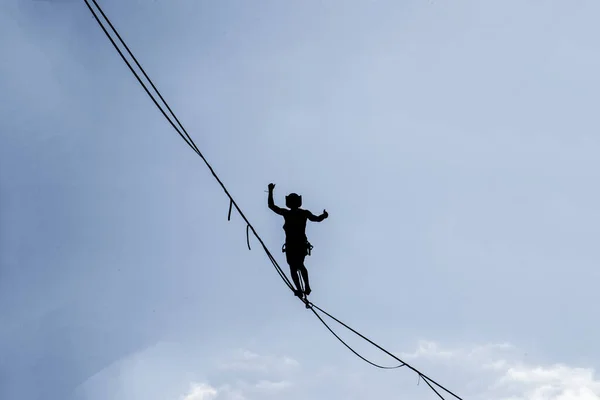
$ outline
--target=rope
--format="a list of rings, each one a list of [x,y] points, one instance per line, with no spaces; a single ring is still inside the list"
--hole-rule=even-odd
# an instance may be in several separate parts
[[[378,368],[383,369],[396,369],[404,366],[406,364],[402,363],[400,365],[388,367],[389,366],[382,366],[372,362],[367,359],[358,353],[336,334],[332,329],[321,317],[313,308],[315,306],[309,302],[310,309],[326,328],[346,347],[357,356],[369,364]]]
[[[313,309],[315,308],[327,316],[357,335],[377,348],[401,363],[405,366],[419,375],[425,381],[426,381],[431,388],[431,386],[428,381],[434,384],[443,390],[457,399],[462,400],[462,398],[457,395],[410,365],[406,363],[402,360],[387,350],[371,340],[359,332],[355,330],[346,324],[313,303],[310,303]],[[440,396],[438,392],[438,396]]]
[[[303,300],[307,306],[327,329],[342,343],[356,355],[366,362],[376,367],[384,369],[393,369],[405,366],[417,373],[440,398],[444,399],[438,391],[433,387],[432,383],[459,400],[464,400],[413,367],[407,364],[391,353],[314,304]],[[220,185],[230,201],[228,220],[230,220],[232,204],[247,224],[247,242],[249,249],[249,231],[250,229],[262,246],[269,259],[290,290],[294,291],[293,286],[265,244],[217,175],[176,116],[151,80],[103,11],[96,0],[92,1],[117,37],[160,98],[181,128],[181,132],[155,99],[113,39],[90,4],[88,0],[84,0],[91,13],[121,57],[160,111],[186,143],[203,160],[213,176]],[[367,360],[343,341],[329,326],[314,309],[319,311],[340,324],[401,363],[400,365],[393,367],[384,367]]]
[[[84,0],[90,11],[98,23],[121,57],[135,76],[153,102],[181,137],[205,163],[230,200],[230,204],[234,206],[246,223],[252,232],[262,245],[265,250],[272,260],[273,264],[279,271],[282,278],[290,290],[294,290],[292,285],[270,253],[266,246],[242,211],[206,159],[199,150],[176,117],[175,118],[180,125],[185,134],[185,136],[171,120],[158,103],[124,55],[106,29],[91,6],[88,0]],[[96,0],[91,0],[100,11],[103,16],[107,21],[119,40],[128,51],[134,59],[136,63],[164,103],[167,104],[160,92],[156,88],[135,58],[131,53],[123,40],[108,18],[101,9]],[[174,116],[174,114],[167,105],[168,108]]]

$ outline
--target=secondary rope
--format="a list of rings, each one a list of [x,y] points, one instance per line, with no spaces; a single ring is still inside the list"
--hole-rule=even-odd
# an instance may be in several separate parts
[[[320,321],[338,340],[353,353],[364,361],[371,365],[381,369],[394,369],[401,368],[407,364],[402,363],[396,366],[382,366],[373,362],[372,362],[361,355],[357,352],[342,339],[336,334],[333,330],[321,317],[313,308],[314,304],[313,307],[309,307],[311,310]],[[309,304],[312,305],[312,303]]]
[[[462,400],[459,396],[454,393],[413,367],[402,360],[387,350],[352,328],[329,313],[324,310],[313,303],[309,302],[310,308],[315,308],[333,320],[346,328],[369,343],[388,355],[398,361],[403,365],[400,366],[405,366],[410,369],[416,373],[427,382],[428,381],[434,384],[443,390],[457,399]],[[436,392],[437,395],[443,398],[440,394]],[[432,388],[434,391],[436,390]]]
[[[366,362],[376,367],[384,369],[393,369],[405,366],[417,373],[440,398],[444,399],[441,395],[431,384],[432,383],[453,396],[458,400],[462,400],[461,398],[441,385],[425,375],[413,367],[407,364],[391,353],[375,343],[347,325],[312,303],[306,302],[311,310],[333,335],[356,355]],[[247,230],[250,229],[261,244],[268,257],[284,282],[290,290],[294,291],[293,286],[265,244],[226,188],[204,156],[202,154],[192,139],[153,83],[112,24],[96,0],[91,0],[98,9],[111,28],[144,75],[181,128],[183,134],[173,122],[158,103],[124,55],[117,45],[100,20],[98,16],[87,0],[84,0],[91,13],[119,54],[157,107],[181,137],[205,163],[230,200],[230,210],[228,216],[228,220],[231,212],[231,205],[235,206],[237,211],[247,224]],[[368,360],[356,352],[339,337],[320,316],[314,309],[318,310],[401,363],[400,365],[393,367],[383,367]],[[248,247],[250,247],[248,238]]]
[[[108,32],[87,0],[84,0],[90,11],[121,57],[125,62],[138,81],[143,87],[148,95],[153,101],[156,106],[177,132],[192,149],[205,163],[230,200],[230,204],[234,206],[265,250],[280,275],[290,290],[294,290],[291,283],[274,258],[256,231],[237,204],[211,166],[180,123],[182,129],[185,133],[185,137],[160,106],[124,55]],[[108,18],[104,13],[96,0],[91,0],[100,11],[103,16],[107,21],[119,40],[132,56],[135,59],[123,40]],[[166,102],[155,86],[151,83],[162,100],[166,105]],[[144,71],[143,73],[150,83],[151,80]],[[143,71],[143,67],[136,61],[137,66]]]

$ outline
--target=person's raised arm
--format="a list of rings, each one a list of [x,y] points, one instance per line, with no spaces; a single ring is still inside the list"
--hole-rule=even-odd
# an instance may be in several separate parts
[[[322,214],[318,216],[316,216],[309,211],[308,214],[308,219],[311,221],[316,222],[320,222],[322,221],[328,217],[328,214],[325,209]]]
[[[268,196],[268,206],[271,210],[280,215],[284,215],[284,210],[274,204],[273,196],[273,192],[275,185],[276,184],[270,183],[268,186],[269,193]]]

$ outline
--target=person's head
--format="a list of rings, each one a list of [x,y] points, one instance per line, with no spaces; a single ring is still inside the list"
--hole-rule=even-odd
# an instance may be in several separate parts
[[[290,193],[286,198],[286,206],[290,209],[297,209],[301,207],[302,203],[302,196],[299,195],[295,193]]]

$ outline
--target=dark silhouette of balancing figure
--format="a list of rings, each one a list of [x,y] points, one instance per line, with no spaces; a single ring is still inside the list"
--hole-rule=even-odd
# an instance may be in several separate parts
[[[305,231],[307,219],[314,222],[321,222],[329,216],[325,209],[320,216],[316,216],[309,211],[301,208],[302,202],[302,197],[295,193],[290,193],[286,198],[286,205],[289,209],[284,209],[279,207],[274,204],[273,195],[275,184],[271,183],[268,186],[269,191],[268,200],[268,207],[277,214],[283,216],[285,221],[283,227],[286,236],[284,246],[282,250],[286,253],[286,260],[289,265],[292,278],[296,287],[295,294],[297,296],[306,302],[306,298],[311,292],[307,270],[304,264],[305,257],[310,254],[312,247],[307,239]],[[299,277],[299,271],[302,276],[305,290],[302,293]]]

